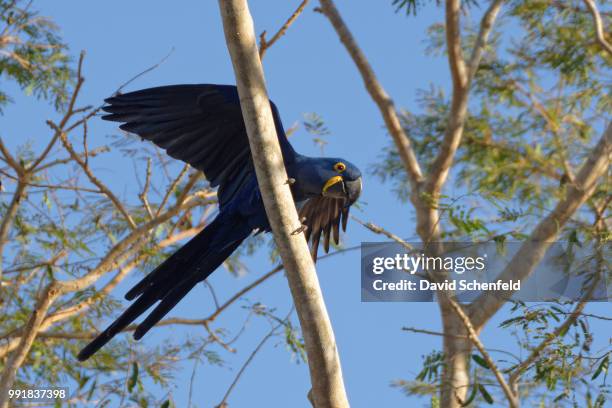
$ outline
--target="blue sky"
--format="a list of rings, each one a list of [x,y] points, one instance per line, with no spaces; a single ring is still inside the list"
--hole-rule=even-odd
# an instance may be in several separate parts
[[[58,0],[33,4],[43,15],[53,18],[74,55],[86,49],[82,103],[97,105],[128,79],[153,64],[174,49],[169,59],[154,71],[137,80],[127,90],[177,83],[234,83],[216,1],[127,1],[81,2]],[[406,238],[414,237],[414,217],[410,206],[400,203],[392,192],[368,171],[389,141],[380,114],[367,94],[357,72],[326,19],[310,5],[282,39],[266,53],[264,64],[269,94],[278,106],[286,128],[301,120],[305,112],[317,112],[330,130],[325,155],[345,157],[364,170],[363,210],[357,216],[386,227]],[[421,366],[421,356],[441,346],[440,338],[401,332],[402,325],[439,330],[438,306],[434,303],[360,303],[360,253],[353,251],[321,262],[318,266],[319,277],[338,342],[349,397],[353,407],[394,407],[426,404],[426,400],[410,400],[389,384],[395,379],[413,379]],[[382,82],[398,106],[416,110],[416,92],[433,84],[448,89],[449,77],[445,58],[424,56],[426,26],[442,19],[441,10],[429,5],[416,17],[395,13],[390,0],[374,5],[370,2],[342,2],[339,8]],[[247,370],[229,400],[231,407],[285,406],[308,407],[309,376],[306,365],[294,363],[280,338],[269,342]],[[257,319],[236,345],[238,351],[234,356],[218,348],[229,367],[199,367],[192,396],[196,407],[209,407],[217,404],[240,366],[266,332],[269,325]],[[12,146],[31,139],[36,147],[46,142],[49,133],[43,120],[55,117],[51,109],[24,96],[7,109],[1,125],[12,130],[7,142]],[[223,300],[272,267],[265,251],[247,260],[250,273],[238,278],[220,270],[209,280]],[[257,32],[274,33],[299,3],[256,0],[250,2]],[[125,185],[123,174],[133,174],[132,162],[112,154],[95,162],[105,181],[127,196],[137,194],[136,185]],[[278,275],[247,296],[249,301],[276,307],[283,316],[291,305],[285,277]],[[206,288],[199,286],[170,316],[201,317],[208,315],[214,306]],[[187,362],[177,376],[171,394],[179,407],[186,407],[192,363]],[[161,328],[141,342],[142,348],[189,333],[198,334],[197,329]],[[346,247],[380,239],[352,221],[345,239]],[[239,329],[245,314],[237,304],[214,324],[232,331]],[[301,126],[291,140],[298,151],[311,156],[321,153]],[[91,144],[104,143],[108,135],[116,132],[113,124],[96,121],[89,126]],[[487,328],[482,339],[498,349],[513,349],[512,337]],[[116,290],[115,296],[121,297],[126,285]],[[498,315],[491,324],[506,318]]]

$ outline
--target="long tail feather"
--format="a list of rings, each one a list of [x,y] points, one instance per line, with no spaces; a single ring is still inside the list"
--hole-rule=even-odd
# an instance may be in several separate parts
[[[83,361],[90,357],[153,305],[161,300],[159,304],[143,322],[137,328],[134,337],[138,340],[160,320],[199,282],[207,278],[241,243],[250,234],[250,229],[238,220],[219,215],[213,222],[132,288],[126,295],[126,299],[131,300],[137,298],[120,317],[78,353],[78,360]]]
[[[159,300],[152,293],[147,296],[143,295],[138,300],[128,307],[126,311],[84,348],[80,352],[77,357],[81,361],[87,360],[90,357],[107,343],[117,334],[123,330],[139,316]]]
[[[186,278],[180,282],[170,291],[165,295],[160,303],[146,318],[138,327],[134,334],[134,339],[139,340],[154,326],[200,281],[200,274],[196,274]],[[204,271],[213,271],[224,261],[229,257],[240,244],[242,239],[233,243],[221,251],[208,255],[199,268]]]
[[[159,285],[161,277],[170,275],[170,272],[180,270],[186,267],[196,254],[201,254],[207,245],[207,241],[211,240],[219,227],[214,221],[211,224],[174,253],[162,263],[129,290],[124,296],[126,300],[133,300],[155,284]]]

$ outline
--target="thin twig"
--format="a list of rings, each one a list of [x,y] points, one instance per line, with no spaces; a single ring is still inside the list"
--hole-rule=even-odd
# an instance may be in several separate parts
[[[354,216],[350,217],[357,222],[371,231],[377,234],[381,234],[393,240],[401,245],[406,249],[411,252],[415,250],[415,248],[404,240],[398,236],[383,228],[371,222],[365,222]]]
[[[263,59],[265,52],[280,38],[284,35],[288,29],[299,16],[302,12],[306,6],[309,0],[303,0],[299,6],[272,38],[269,41],[265,39],[266,31],[263,31],[260,35],[259,58]]]
[[[85,52],[81,51],[79,58],[77,72],[77,82],[68,105],[66,113],[60,122],[58,126],[62,130],[70,119],[75,113],[74,107],[81,88],[84,82],[84,78],[82,74],[82,68]],[[34,171],[47,156],[59,138],[59,133],[56,131],[51,140],[40,156],[37,159],[27,170],[30,172]]]
[[[142,71],[131,78],[119,86],[113,95],[114,96],[120,94],[123,89],[136,80],[141,77],[157,68],[162,64],[171,56],[175,49],[172,47],[168,53],[160,60],[158,62]]]
[[[187,164],[185,164],[177,177],[176,177],[167,190],[155,214],[158,215],[166,204],[169,198],[188,170],[190,166]],[[195,179],[202,173],[199,172],[194,172],[191,177],[185,188],[182,192],[181,196],[188,194],[191,187],[195,183]]]
[[[423,329],[420,329],[412,327],[402,327],[402,330],[414,333],[433,335],[443,337],[449,337],[461,339],[465,339],[469,338],[469,337],[465,335],[447,334],[440,332]]]
[[[145,182],[143,189],[139,196],[145,208],[150,219],[154,218],[148,199],[148,193],[150,185],[152,171],[151,168],[151,159],[150,156],[147,160],[147,164]]]
[[[236,385],[249,364],[251,363],[255,356],[269,339],[276,334],[276,331],[280,328],[293,312],[293,305],[291,309],[284,320],[276,324],[262,339],[253,351],[249,356],[240,369],[224,395],[222,401],[216,406],[219,408],[227,407],[227,400],[232,391]]]

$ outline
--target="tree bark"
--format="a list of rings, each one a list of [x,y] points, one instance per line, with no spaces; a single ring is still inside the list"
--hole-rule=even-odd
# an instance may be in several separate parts
[[[270,224],[284,265],[304,337],[312,385],[315,408],[341,408],[349,406],[344,387],[340,363],[332,328],[324,303],[313,262],[302,234],[297,235],[291,234],[301,225],[287,181],[287,176],[272,116],[252,21],[246,0],[219,0],[226,41],[234,68],[242,110],[259,185]]]

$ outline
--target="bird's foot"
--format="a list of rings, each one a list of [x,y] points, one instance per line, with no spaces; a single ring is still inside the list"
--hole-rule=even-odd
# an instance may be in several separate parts
[[[308,228],[308,226],[302,223],[302,225],[292,232],[291,235],[297,235],[307,230]],[[305,218],[304,217],[301,221],[305,220]]]
[[[285,184],[289,185],[293,185],[296,181],[295,178],[288,178],[285,183]]]

